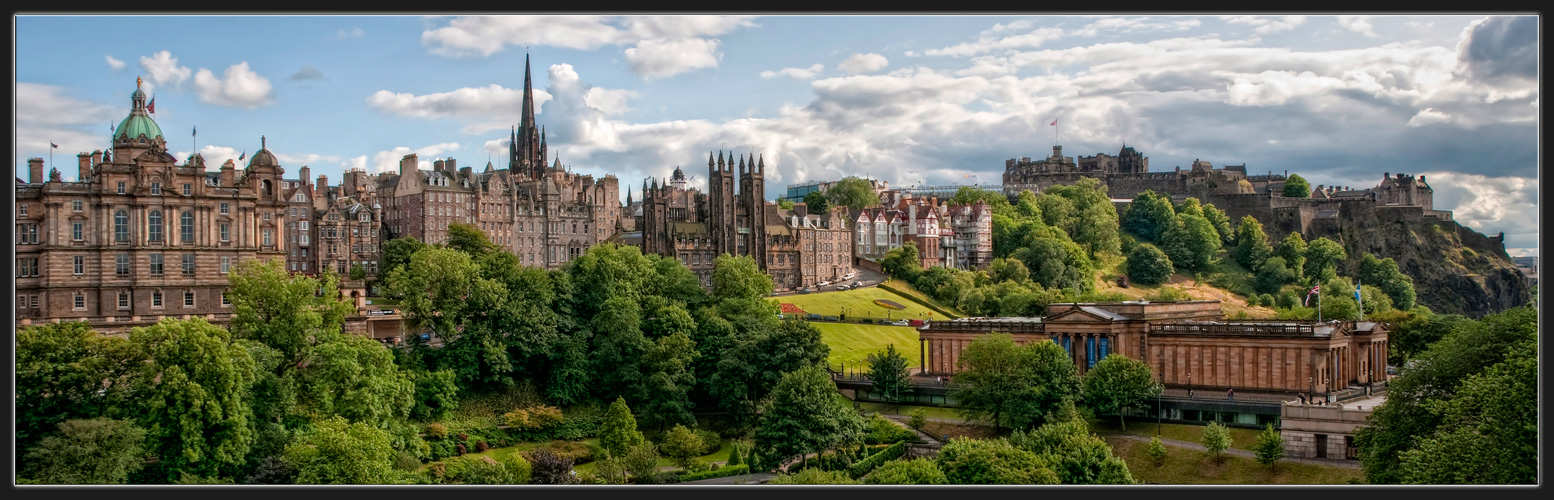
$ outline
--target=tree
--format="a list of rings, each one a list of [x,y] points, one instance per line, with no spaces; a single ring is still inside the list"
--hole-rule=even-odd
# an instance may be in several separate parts
[[[622,463],[629,476],[639,483],[650,484],[656,482],[657,461],[659,457],[656,446],[650,442],[643,441],[629,448],[622,458]]]
[[[987,269],[988,274],[994,283],[1010,282],[1021,283],[1029,281],[1030,273],[1022,261],[1003,258],[996,258],[989,265]]]
[[[454,222],[447,226],[448,236],[447,247],[468,254],[473,258],[477,258],[485,254],[501,250],[500,245],[494,244],[483,231],[474,225]]]
[[[1135,246],[1127,258],[1126,267],[1128,278],[1139,284],[1154,285],[1164,283],[1169,280],[1174,270],[1172,261],[1156,246],[1146,243],[1140,243]]]
[[[350,423],[339,415],[319,422],[298,436],[296,441],[286,447],[283,460],[297,470],[297,484],[407,484],[411,481],[406,473],[393,468],[394,453],[388,433],[360,422]]]
[[[1136,195],[1123,214],[1120,222],[1121,228],[1137,236],[1143,241],[1154,243],[1162,243],[1162,236],[1177,223],[1175,210],[1168,196],[1155,193],[1151,190],[1146,190]]]
[[[1107,186],[1094,178],[1084,177],[1072,185],[1058,185],[1050,187],[1038,198],[1041,214],[1047,224],[1060,228],[1076,243],[1082,246],[1090,253],[1118,253],[1120,245],[1118,213],[1107,192]]]
[[[704,444],[699,436],[694,432],[682,425],[677,424],[664,435],[662,448],[663,454],[671,459],[680,467],[690,469],[701,454]]]
[[[125,338],[99,335],[85,321],[50,323],[22,328],[16,332],[15,371],[15,451],[18,465],[22,465],[23,454],[46,435],[57,430],[57,425],[67,420],[107,416],[133,419],[137,413],[128,400],[129,375],[139,368],[144,358]]]
[[[1041,416],[1056,409],[1064,399],[1072,397],[1080,390],[1077,371],[1067,352],[1051,341],[1034,342],[1018,347],[1008,334],[993,333],[974,340],[961,354],[962,369],[954,378],[950,390],[951,396],[961,404],[961,411],[969,419],[987,420],[997,427],[1012,428],[1026,428],[1036,423]]]
[[[1305,264],[1303,275],[1309,277],[1316,277],[1324,282],[1333,279],[1336,275],[1337,266],[1347,259],[1347,253],[1341,245],[1325,237],[1321,237],[1311,241],[1304,252]]]
[[[889,250],[880,261],[883,270],[890,276],[910,282],[914,282],[917,276],[921,271],[921,261],[915,241],[908,241],[901,247]]]
[[[1461,315],[1432,315],[1416,315],[1396,325],[1388,335],[1389,349],[1389,362],[1396,365],[1404,365],[1407,360],[1412,359],[1424,352],[1432,345],[1445,337],[1461,324],[1471,320]]]
[[[458,406],[459,401],[455,375],[452,370],[440,370],[435,372],[419,371],[410,372],[414,385],[414,405],[411,409],[409,418],[419,421],[432,421],[441,419]]]
[[[572,474],[573,470],[573,460],[568,457],[563,457],[545,448],[538,448],[529,453],[528,459],[532,467],[530,480],[531,484],[551,485],[578,484],[578,478]]]
[[[1277,292],[1284,286],[1296,281],[1298,273],[1287,266],[1284,257],[1270,257],[1262,261],[1256,271],[1254,286],[1255,291],[1267,293]]]
[[[1201,443],[1205,448],[1210,457],[1217,461],[1222,459],[1225,450],[1228,449],[1231,443],[1231,437],[1229,433],[1228,428],[1216,422],[1209,422],[1204,428]]]
[[[669,424],[682,424],[695,425],[696,420],[692,412],[693,404],[690,400],[690,392],[696,381],[692,368],[692,363],[698,354],[693,340],[684,332],[677,331],[669,335],[659,338],[647,352],[644,361],[644,373],[650,374],[643,380],[638,392],[641,405],[644,425],[660,429]]]
[[[1146,451],[1151,458],[1155,466],[1158,467],[1163,464],[1168,452],[1161,441],[1159,436],[1153,436]]]
[[[1234,234],[1231,229],[1231,224],[1228,215],[1211,203],[1202,205],[1202,214],[1206,220],[1210,222],[1221,239],[1222,244],[1227,245],[1231,244],[1234,240]]]
[[[734,256],[726,254],[714,258],[711,298],[716,301],[762,299],[771,295],[774,286],[771,276],[760,270],[750,256]]]
[[[785,210],[791,210],[795,204],[791,200],[783,199],[778,200],[778,208]]]
[[[349,271],[349,278],[356,281],[364,280],[367,276],[366,268],[360,263],[355,263]]]
[[[1296,272],[1296,280],[1298,281],[1305,277],[1302,273],[1305,268],[1305,255],[1307,247],[1306,242],[1299,232],[1292,232],[1282,240],[1275,250],[1274,255],[1283,258],[1287,266]]]
[[[879,200],[870,181],[850,175],[838,181],[827,190],[826,194],[833,206],[845,206],[851,209],[860,209],[879,205]]]
[[[870,373],[869,377],[873,385],[871,392],[891,402],[899,401],[911,394],[912,386],[906,358],[898,351],[894,347],[893,343],[888,345],[884,353],[872,353],[867,356]]]
[[[1253,217],[1249,215],[1241,218],[1234,234],[1234,245],[1230,250],[1231,257],[1243,267],[1250,270],[1256,269],[1271,255],[1273,251],[1262,225]]]
[[[1035,454],[1054,471],[1062,484],[1133,484],[1134,482],[1127,465],[1122,459],[1114,455],[1110,446],[1097,436],[1090,434],[1086,423],[1080,418],[1046,423],[1031,433],[1016,431],[1008,440],[1015,447]]]
[[[829,213],[830,203],[826,195],[818,191],[814,191],[807,194],[803,199],[804,202],[807,206],[808,213],[815,214],[825,214]]]
[[[390,297],[399,299],[409,325],[414,328],[427,327],[449,344],[449,336],[455,336],[470,315],[470,297],[476,290],[479,270],[469,255],[455,250],[439,248],[426,248],[413,254],[407,264],[389,273],[386,282]],[[459,368],[465,363],[455,363],[454,368],[463,380],[475,379],[474,367]],[[494,291],[491,286],[486,291]]]
[[[1161,393],[1162,386],[1156,382],[1148,365],[1141,361],[1113,353],[1094,365],[1084,376],[1081,391],[1083,401],[1096,413],[1117,414],[1125,432],[1125,414],[1127,409],[1140,407],[1143,403],[1156,397]]]
[[[1359,278],[1362,283],[1369,283],[1381,289],[1391,300],[1395,308],[1404,310],[1411,309],[1415,306],[1416,296],[1413,279],[1400,271],[1396,263],[1392,258],[1378,259],[1372,254],[1366,253],[1361,257]]]
[[[1037,454],[1015,447],[1004,439],[984,440],[953,438],[940,449],[935,461],[950,484],[1060,484],[1059,477]]]
[[[1284,457],[1285,451],[1282,437],[1279,431],[1274,429],[1270,422],[1263,431],[1259,434],[1253,450],[1258,463],[1272,467],[1278,460]]]
[[[1526,306],[1495,313],[1478,320],[1465,320],[1406,365],[1399,375],[1389,381],[1388,402],[1377,407],[1368,420],[1368,425],[1356,431],[1356,442],[1369,484],[1391,484],[1426,478],[1455,482],[1519,482],[1534,470],[1536,439],[1525,423],[1535,413],[1536,398],[1518,401],[1526,391],[1523,380],[1512,382],[1507,379],[1523,369],[1520,349],[1536,352],[1538,315],[1535,308]],[[1514,408],[1522,408],[1526,415],[1510,416]],[[1442,469],[1455,467],[1460,470],[1451,473]],[[1428,453],[1439,453],[1433,457],[1422,456]],[[1485,463],[1500,463],[1486,468]]]
[[[1169,228],[1162,237],[1162,249],[1171,259],[1174,264],[1185,269],[1200,271],[1206,269],[1220,247],[1220,238],[1209,221],[1201,215],[1186,214],[1179,217],[1179,223]]]
[[[143,444],[146,432],[126,420],[116,420],[100,417],[86,420],[67,420],[58,425],[59,433],[43,438],[39,444],[28,452],[26,458],[26,476],[36,482],[46,484],[124,484],[131,473],[144,466]]]
[[[908,485],[936,485],[949,484],[948,480],[932,459],[923,458],[908,460],[899,460],[887,462],[868,474],[863,479],[863,484]]]
[[[793,474],[784,474],[770,480],[767,484],[782,485],[826,485],[849,484],[859,484],[859,482],[849,477],[845,471],[827,471],[814,467],[810,467]]]
[[[640,249],[634,246],[605,243],[590,247],[567,267],[570,278],[571,295],[576,317],[589,319],[602,311],[607,300],[614,297],[622,297],[633,302],[639,302],[643,296],[654,294],[661,278],[652,260],[641,253]]]
[[[407,265],[410,261],[412,255],[428,246],[414,237],[400,237],[384,241],[380,261],[379,276],[388,276],[395,270]]]
[[[322,416],[337,415],[354,422],[381,428],[394,421],[401,421],[408,417],[415,404],[416,389],[414,380],[395,366],[391,352],[379,342],[363,337],[353,335],[318,345],[303,361],[304,367],[297,370],[297,386],[298,411],[305,414]]]
[[[1303,178],[1297,174],[1291,174],[1286,180],[1283,185],[1282,195],[1286,197],[1297,198],[1306,198],[1310,196],[1312,190],[1310,184]]]
[[[613,456],[623,457],[628,449],[646,441],[641,433],[637,431],[636,421],[623,398],[617,398],[610,406],[599,429],[600,446]]]
[[[233,342],[230,333],[199,318],[187,320],[165,319],[153,326],[132,328],[128,341],[147,358],[138,368],[131,383],[137,405],[137,425],[146,430],[147,449],[158,456],[169,480],[186,473],[207,477],[233,472],[243,463],[254,438],[248,394],[255,377],[255,362],[248,350]]]
[[[319,280],[302,274],[294,275],[285,270],[283,259],[251,259],[240,263],[229,277],[232,287],[228,295],[233,307],[231,330],[235,338],[255,340],[280,352],[284,367],[292,366],[303,359],[312,346],[340,338],[345,316],[354,312],[354,306],[338,295],[338,278],[327,272]],[[320,296],[319,290],[327,291]]]
[[[835,399],[836,388],[829,374],[818,365],[811,365],[784,374],[772,392],[772,398],[760,417],[760,423],[755,435],[755,445],[762,455],[763,463],[825,450],[854,439],[862,433],[865,423],[855,410],[844,406]]]
[[[623,296],[609,298],[603,305],[600,312],[591,319],[593,347],[591,356],[593,364],[592,372],[596,378],[596,387],[599,393],[605,397],[614,396],[632,395],[637,384],[642,378],[642,364],[644,356],[652,345],[640,331],[641,311],[637,301]]]

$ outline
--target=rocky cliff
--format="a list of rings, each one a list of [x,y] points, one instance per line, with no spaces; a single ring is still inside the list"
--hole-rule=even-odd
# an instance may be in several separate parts
[[[1345,206],[1336,218],[1310,226],[1305,236],[1309,239],[1324,236],[1342,243],[1350,257],[1341,273],[1352,277],[1358,274],[1360,257],[1365,253],[1395,260],[1401,271],[1413,278],[1419,303],[1438,313],[1453,313],[1476,317],[1529,303],[1532,295],[1522,274],[1505,252],[1502,239],[1483,235],[1452,220],[1442,220],[1422,215],[1418,209],[1378,208],[1368,203]]]

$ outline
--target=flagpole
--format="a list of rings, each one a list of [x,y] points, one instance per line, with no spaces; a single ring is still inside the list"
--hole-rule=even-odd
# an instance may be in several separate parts
[[[1321,323],[1321,314],[1322,310],[1321,309],[1322,295],[1318,287],[1318,296],[1319,302],[1317,310],[1317,318],[1319,323]],[[1320,287],[1320,281],[1317,286]]]

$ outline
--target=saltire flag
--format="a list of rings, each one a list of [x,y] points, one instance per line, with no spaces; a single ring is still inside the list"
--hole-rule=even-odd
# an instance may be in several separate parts
[[[147,111],[154,114],[155,113],[154,106],[154,96],[149,102],[147,106]]]
[[[51,148],[53,149],[57,149],[59,146],[51,141]]]
[[[195,136],[197,136],[197,126],[192,128],[192,135]]]
[[[1309,300],[1313,294],[1319,294],[1320,286],[1321,285],[1317,284],[1312,287],[1305,299],[1304,304],[1305,306],[1309,306]]]
[[[246,149],[240,156],[238,160],[241,161],[245,159],[246,157]]]
[[[1361,298],[1361,291],[1360,284],[1357,283],[1355,290],[1354,295],[1358,302]]]

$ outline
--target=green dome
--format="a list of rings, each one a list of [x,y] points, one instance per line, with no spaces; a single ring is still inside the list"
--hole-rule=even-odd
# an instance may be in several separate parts
[[[151,117],[143,114],[131,114],[122,121],[116,130],[114,138],[119,139],[127,138],[134,139],[143,134],[149,139],[155,139],[164,136],[160,128]]]

